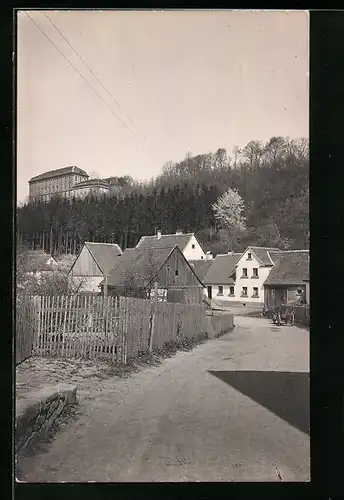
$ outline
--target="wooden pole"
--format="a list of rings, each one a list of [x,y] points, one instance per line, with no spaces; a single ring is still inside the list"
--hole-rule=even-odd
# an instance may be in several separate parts
[[[154,284],[154,300],[152,310],[151,330],[150,334],[149,343],[149,350],[150,354],[152,352],[153,344],[154,326],[156,313],[157,309],[158,291],[158,284],[156,281]]]

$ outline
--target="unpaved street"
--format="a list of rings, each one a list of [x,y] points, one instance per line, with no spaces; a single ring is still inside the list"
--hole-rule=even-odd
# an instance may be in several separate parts
[[[60,431],[45,453],[23,459],[21,464],[22,474],[18,479],[30,482],[89,481],[103,482],[134,481],[309,481],[309,437],[308,424],[309,388],[308,365],[309,331],[295,327],[275,327],[265,318],[235,317],[236,329],[218,339],[209,341],[189,352],[181,352],[156,367],[148,368],[125,379],[113,378],[113,386],[107,382],[104,391],[99,379],[99,395],[92,399],[80,397],[80,417]]]

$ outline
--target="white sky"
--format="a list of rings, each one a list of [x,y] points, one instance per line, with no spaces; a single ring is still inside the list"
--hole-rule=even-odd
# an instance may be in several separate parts
[[[41,11],[27,11],[32,18],[126,124],[135,130],[126,113],[137,126],[137,135],[130,133],[22,10],[18,15],[17,121],[17,194],[19,203],[28,195],[28,179],[45,171],[75,164],[89,173],[95,172],[103,177],[129,174],[138,179],[147,179],[158,174],[165,162],[181,160],[188,150],[193,154],[205,153],[223,147],[230,153],[234,145],[242,147],[251,140],[267,140],[272,136],[309,137],[309,17],[308,12],[190,11],[45,11],[63,34],[121,106],[117,106]]]

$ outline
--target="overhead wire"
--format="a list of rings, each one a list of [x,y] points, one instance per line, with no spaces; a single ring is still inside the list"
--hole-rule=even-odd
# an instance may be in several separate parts
[[[83,75],[68,58],[55,43],[45,32],[33,18],[29,15],[27,11],[25,11],[26,14],[41,32],[58,51],[67,61],[77,73],[91,89],[101,100],[106,106],[109,110],[122,124],[129,132],[135,136],[138,135],[130,129],[126,124],[108,104],[103,98],[93,87]]]
[[[48,20],[60,34],[73,51],[78,57],[90,72],[105,91],[111,99],[119,108],[124,114],[133,126],[137,129],[137,125],[136,125],[128,114],[114,97],[112,94],[103,83],[100,79],[94,72],[84,59],[80,54],[73,46],[66,36],[62,32],[58,27],[47,14],[43,12],[44,15]]]

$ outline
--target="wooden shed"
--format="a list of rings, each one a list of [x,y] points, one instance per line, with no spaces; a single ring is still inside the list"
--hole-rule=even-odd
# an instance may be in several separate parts
[[[93,242],[85,242],[68,273],[69,277],[76,281],[82,282],[82,288],[84,291],[98,293],[100,293],[99,284],[115,265],[116,260],[123,252],[117,244]]]
[[[199,304],[203,301],[203,285],[177,245],[173,246],[142,248],[138,247],[125,250],[121,256],[117,259],[114,267],[107,278],[107,291],[109,295],[133,296],[144,298],[148,298],[153,296],[155,286],[157,282],[159,300],[173,302]],[[100,285],[104,294],[104,281]]]
[[[306,303],[306,280],[309,274],[309,250],[288,250],[290,251],[271,252],[270,255],[273,261],[274,265],[264,283],[264,307],[269,308],[279,306],[283,297],[284,303],[302,302]]]

